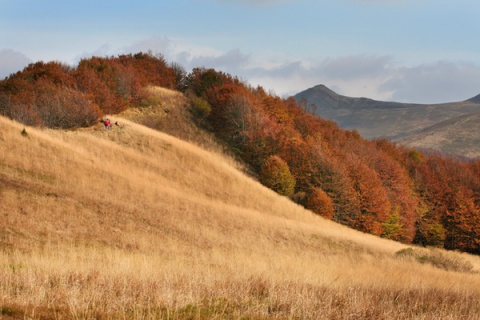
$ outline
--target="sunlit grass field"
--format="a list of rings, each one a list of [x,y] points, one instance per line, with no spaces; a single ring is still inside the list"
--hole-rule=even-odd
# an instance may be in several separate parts
[[[242,167],[232,159],[120,117],[111,117],[120,124],[107,131],[100,125],[86,129],[67,131],[29,128],[0,116],[0,319],[270,319],[480,319],[480,257],[439,250],[415,248],[358,232],[319,217],[269,190],[243,173]]]

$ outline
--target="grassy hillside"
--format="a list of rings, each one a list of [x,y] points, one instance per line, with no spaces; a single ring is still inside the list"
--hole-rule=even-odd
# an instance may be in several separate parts
[[[454,117],[424,129],[417,133],[410,135],[405,138],[397,140],[399,143],[416,148],[420,148],[436,150],[440,150],[452,154],[458,154],[472,158],[480,157],[480,137],[478,134],[480,127],[480,112],[465,115]]]
[[[242,173],[241,166],[230,158],[120,117],[111,117],[120,124],[105,132],[101,125],[72,131],[37,129],[0,117],[0,278],[0,316],[6,319],[132,318],[205,319],[210,318],[399,319],[452,318],[477,319],[480,312],[480,258],[466,254],[415,248],[358,232],[315,215],[263,186]]]

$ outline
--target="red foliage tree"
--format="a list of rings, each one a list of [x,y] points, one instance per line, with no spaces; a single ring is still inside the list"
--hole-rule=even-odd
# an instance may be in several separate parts
[[[360,203],[361,215],[356,227],[362,231],[378,235],[382,234],[384,230],[383,223],[386,222],[391,212],[392,207],[385,189],[377,172],[372,169],[358,158],[352,155],[346,158],[349,170],[349,175],[353,181],[353,185],[357,193]]]
[[[75,75],[78,90],[89,96],[102,111],[105,114],[114,114],[124,109],[125,103],[111,91],[107,85],[93,69],[83,66],[79,66],[76,71],[74,77]]]
[[[162,54],[157,54],[155,55],[151,52],[146,53],[140,52],[135,54],[121,55],[118,58],[119,63],[128,68],[133,68],[136,79],[142,88],[143,87],[149,85],[158,86],[173,89],[180,87],[183,80],[183,77],[178,78],[178,74],[172,66],[169,66],[165,58]]]

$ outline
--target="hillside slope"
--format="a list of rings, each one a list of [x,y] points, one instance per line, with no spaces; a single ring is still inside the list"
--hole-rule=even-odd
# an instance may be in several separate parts
[[[474,158],[480,156],[480,126],[480,112],[468,114],[454,117],[436,124],[404,138],[397,139],[396,141],[402,144],[415,148],[426,148],[443,151],[452,154],[459,154],[467,157]]]
[[[440,123],[447,125],[449,120],[458,117],[474,114],[480,112],[480,105],[475,98],[465,101],[440,104],[417,104],[379,101],[366,98],[358,98],[339,95],[323,85],[319,85],[301,92],[294,96],[297,101],[306,100],[308,104],[315,104],[313,112],[322,117],[336,122],[343,128],[351,130],[355,129],[364,137],[368,139],[379,138],[385,138],[403,143],[408,146],[415,147],[428,148],[470,156],[480,156],[480,151],[470,147],[476,145],[478,138],[473,127],[461,127],[446,130],[454,131],[457,137],[456,141],[450,139],[447,145],[440,145],[424,139],[417,141],[414,135]],[[434,132],[430,132],[430,137]]]
[[[100,126],[73,131],[59,131],[27,127],[0,116],[0,272],[5,281],[0,283],[0,314],[12,318],[87,318],[144,317],[197,318],[226,317],[327,319],[353,317],[357,319],[380,318],[398,319],[453,316],[471,320],[480,313],[480,276],[470,271],[480,270],[480,258],[465,254],[425,250],[403,251],[407,260],[397,254],[405,245],[357,232],[315,215],[264,187],[238,170],[233,160],[120,117],[111,118],[120,125],[107,132]],[[420,264],[412,252],[422,253],[429,264]]]

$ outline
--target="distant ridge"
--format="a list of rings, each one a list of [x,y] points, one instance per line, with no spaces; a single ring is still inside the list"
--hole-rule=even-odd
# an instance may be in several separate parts
[[[362,97],[349,97],[338,94],[324,85],[320,84],[299,93],[294,96],[298,102],[302,102],[308,106],[308,110],[324,118],[338,123],[340,127],[351,130],[355,129],[364,137],[368,139],[383,138],[399,142],[406,145],[424,149],[429,149],[471,157],[480,157],[480,124],[472,121],[468,126],[460,125],[460,121],[455,120],[470,115],[474,115],[480,112],[480,94],[465,101],[437,104],[420,104],[380,101]],[[442,130],[436,130],[441,125]]]
[[[427,148],[433,150],[438,150],[450,154],[459,155],[470,158],[476,158],[480,156],[480,112],[468,114],[457,116],[436,124],[404,138],[397,140],[399,143],[413,147],[423,149]]]
[[[476,103],[479,103],[480,105],[480,93],[479,95],[475,95],[477,96],[471,98],[466,101],[468,101]]]
[[[338,94],[324,85],[322,84],[306,90],[294,96],[299,101],[303,98],[305,98],[319,107],[324,108],[336,108],[334,109],[343,108],[389,108],[404,107],[404,104],[395,102],[391,102],[379,101],[364,97],[349,97]]]

